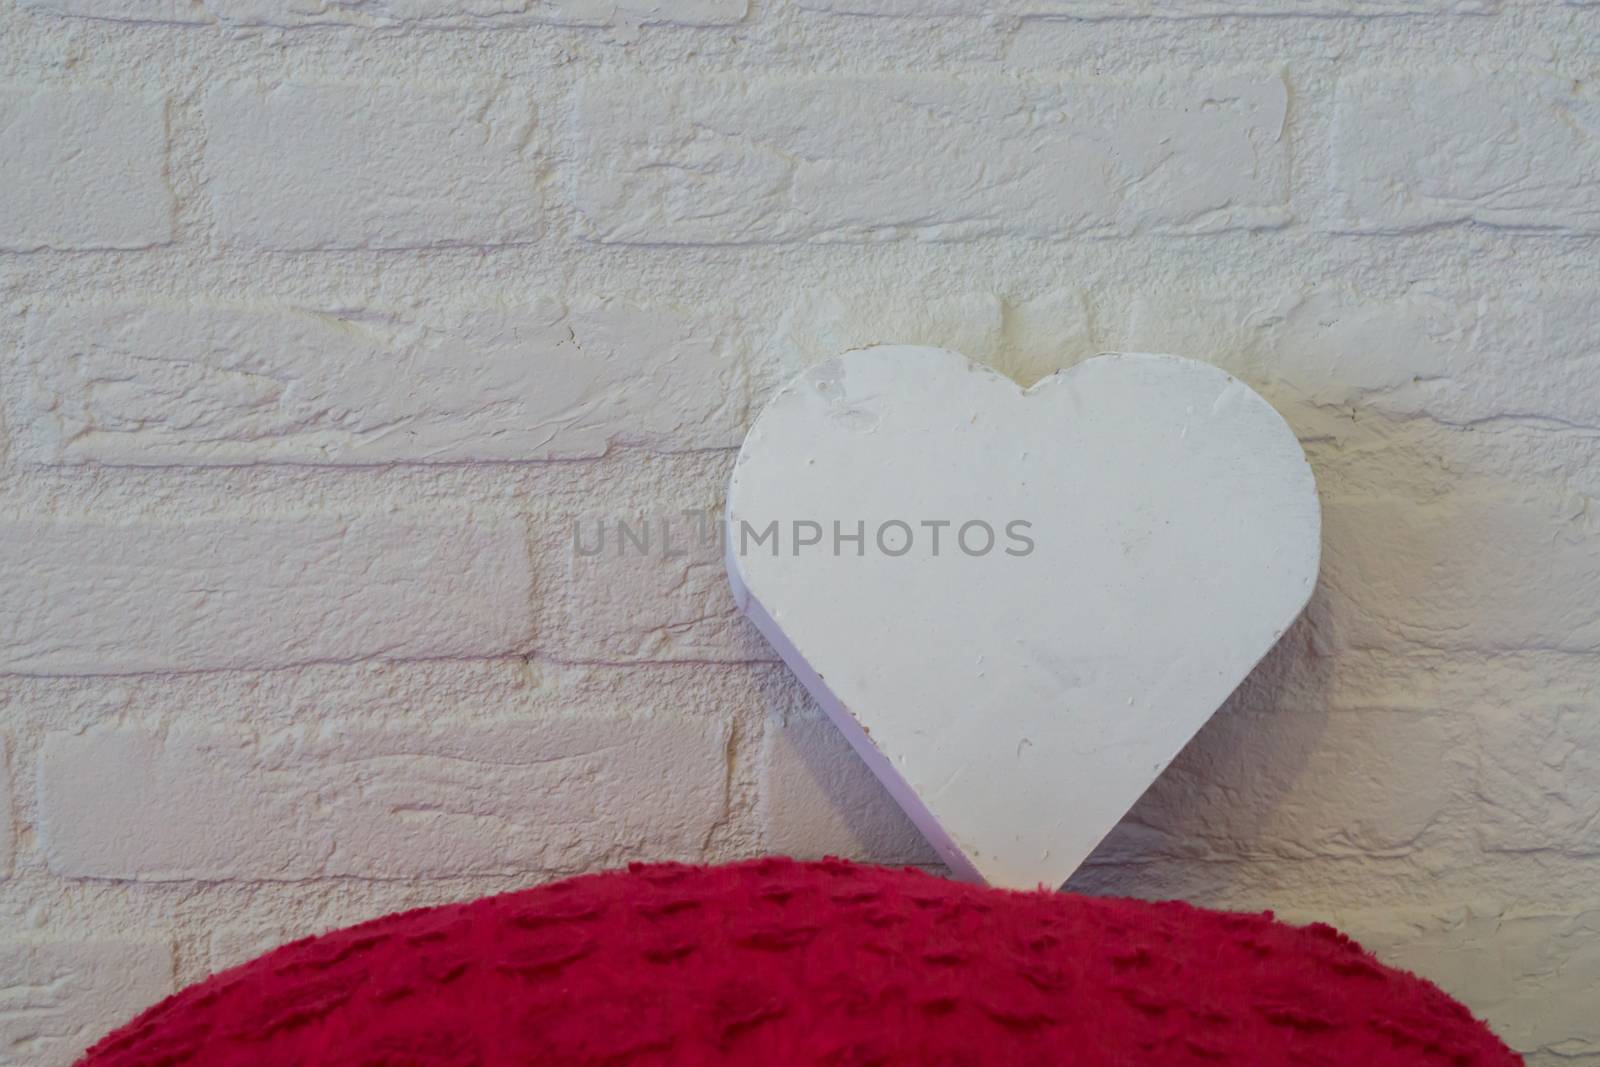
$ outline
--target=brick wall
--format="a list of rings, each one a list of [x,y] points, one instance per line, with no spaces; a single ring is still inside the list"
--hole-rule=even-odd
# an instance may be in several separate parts
[[[1072,887],[1332,919],[1465,999],[1541,1067],[1600,1063],[1600,441],[1600,5],[1556,0],[750,0],[0,0],[0,1063],[49,1067],[163,992],[288,938],[412,905],[461,898],[639,858],[726,859],[777,850],[931,865],[931,853],[730,606],[715,553],[615,562],[573,555],[573,522],[716,507],[741,432],[772,387],[808,362],[873,341],[937,342],[1029,380],[1102,349],[1170,350],[1222,363],[1272,398],[1303,438],[1325,496],[1325,576],[1307,616],[1106,842]]]

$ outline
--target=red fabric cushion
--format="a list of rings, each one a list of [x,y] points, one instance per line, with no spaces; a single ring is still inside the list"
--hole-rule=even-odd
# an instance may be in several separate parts
[[[1187,905],[986,890],[921,874],[847,864],[766,860],[724,867],[641,866],[467,903],[399,914],[290,945],[183,991],[97,1044],[80,1063],[100,1067],[523,1067],[531,1065],[997,1065],[1386,1067],[1400,1064],[1494,1067],[1522,1062],[1461,1006],[1425,981],[1383,966],[1330,926],[1289,927],[1264,916],[1205,911]]]

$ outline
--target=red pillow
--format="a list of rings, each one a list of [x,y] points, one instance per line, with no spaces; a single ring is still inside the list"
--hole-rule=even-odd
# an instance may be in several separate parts
[[[86,1067],[518,1067],[561,1065],[1051,1065],[1094,1067],[1437,1065],[1492,1067],[1522,1063],[1464,1008],[1424,980],[1383,966],[1330,926],[1290,927],[1265,916],[1209,912],[1188,905],[987,890],[908,871],[773,859],[722,867],[641,866],[466,903],[400,914],[291,944],[176,994],[95,1046],[80,1063]]]

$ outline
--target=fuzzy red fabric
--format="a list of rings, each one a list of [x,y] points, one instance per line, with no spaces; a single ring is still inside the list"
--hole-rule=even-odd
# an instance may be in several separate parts
[[[1522,1062],[1461,1006],[1425,981],[1383,966],[1330,926],[1290,927],[1265,916],[1210,912],[1186,905],[985,890],[910,871],[774,859],[717,868],[640,866],[462,904],[409,912],[291,944],[170,998],[95,1046],[80,1067],[526,1067],[552,1065],[972,1065],[1327,1067],[1498,1067]]]

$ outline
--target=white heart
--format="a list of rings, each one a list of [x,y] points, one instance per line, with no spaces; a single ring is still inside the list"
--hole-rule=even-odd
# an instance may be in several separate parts
[[[1271,406],[1243,383],[1211,365],[1167,355],[1104,354],[1021,390],[1014,382],[955,353],[927,347],[887,346],[855,351],[807,370],[772,397],[741,448],[726,500],[728,570],[737,600],[957,875],[1012,887],[1057,886],[1068,877],[1293,622],[1312,592],[1320,558],[1320,511],[1313,476],[1294,434]]]

